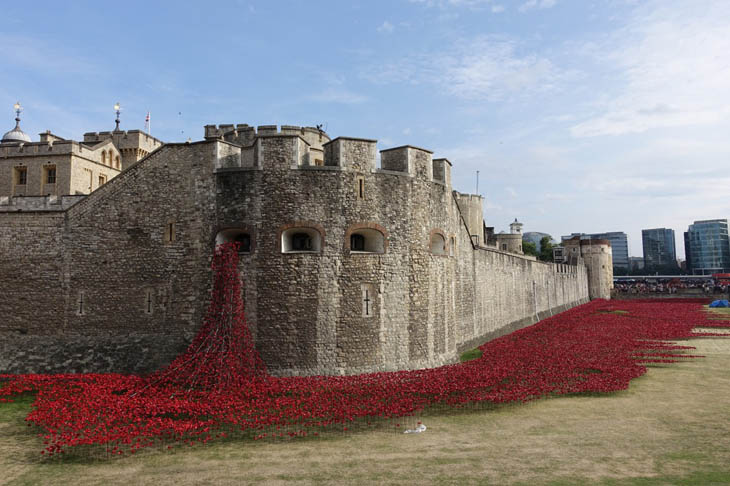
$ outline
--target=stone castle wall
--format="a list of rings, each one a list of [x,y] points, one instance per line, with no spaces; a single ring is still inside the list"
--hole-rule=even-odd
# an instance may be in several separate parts
[[[167,145],[159,154],[123,173],[120,179],[104,186],[66,211],[53,213],[0,213],[0,267],[3,276],[0,280],[0,311],[4,317],[0,322],[0,370],[11,372],[111,371],[136,372],[152,370],[169,362],[171,357],[183,350],[202,320],[210,282],[209,266],[212,250],[208,237],[214,218],[214,183],[211,166],[214,144],[203,144],[179,146]],[[178,235],[174,242],[164,243],[164,230],[172,220]],[[147,297],[152,299],[151,313],[147,312]]]
[[[386,169],[375,168],[375,140],[340,138],[314,148],[316,156],[325,158],[323,165],[310,165],[312,143],[292,128],[290,133],[256,134],[249,148],[217,139],[193,144],[166,145],[69,209],[54,213],[0,213],[0,269],[11,278],[0,279],[0,312],[10,318],[0,322],[0,372],[120,371],[131,372],[151,371],[165,364],[185,348],[200,325],[208,303],[211,276],[209,268],[217,235],[230,230],[244,231],[251,236],[251,253],[242,253],[240,263],[246,309],[258,349],[271,371],[278,374],[347,373],[427,367],[456,361],[459,352],[486,339],[588,300],[586,267],[549,264],[473,244],[470,231],[451,190],[449,165],[432,160],[430,152],[410,146],[388,151]],[[314,252],[281,252],[288,230],[301,227],[321,237],[321,248]],[[351,252],[349,235],[362,230],[384,235],[383,253]],[[443,251],[435,251],[432,241],[444,241]]]

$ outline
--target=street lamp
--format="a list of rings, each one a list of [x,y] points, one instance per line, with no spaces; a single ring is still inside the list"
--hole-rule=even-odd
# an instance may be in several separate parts
[[[114,109],[116,113],[116,117],[115,121],[116,125],[115,131],[119,131],[120,130],[119,126],[120,122],[120,115],[121,107],[119,102],[118,102],[114,104]]]

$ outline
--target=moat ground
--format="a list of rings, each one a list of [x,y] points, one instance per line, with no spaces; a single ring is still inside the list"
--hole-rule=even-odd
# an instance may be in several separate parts
[[[331,434],[325,438],[272,442],[229,441],[164,452],[153,450],[111,461],[84,460],[40,461],[41,441],[22,423],[31,403],[0,404],[0,484],[167,484],[179,486],[191,484],[322,484],[409,484],[586,485],[730,485],[730,339],[699,339],[690,341],[705,358],[649,367],[648,373],[632,382],[629,390],[604,396],[576,396],[545,399],[526,404],[455,414],[428,414],[420,417],[429,429],[425,433],[407,435],[379,430],[343,435]]]

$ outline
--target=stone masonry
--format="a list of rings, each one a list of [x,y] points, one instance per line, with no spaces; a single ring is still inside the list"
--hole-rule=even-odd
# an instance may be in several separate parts
[[[0,372],[149,372],[164,365],[185,349],[200,325],[208,304],[211,281],[210,264],[216,243],[233,240],[242,243],[239,268],[243,283],[246,312],[258,349],[271,372],[278,374],[345,374],[437,366],[457,360],[460,352],[491,338],[589,300],[589,273],[585,265],[555,265],[485,245],[480,197],[456,193],[451,186],[451,163],[422,148],[407,146],[381,151],[381,168],[376,168],[376,140],[340,137],[333,140],[315,128],[234,125],[206,126],[202,142],[164,145],[77,203],[34,211],[0,211]]]

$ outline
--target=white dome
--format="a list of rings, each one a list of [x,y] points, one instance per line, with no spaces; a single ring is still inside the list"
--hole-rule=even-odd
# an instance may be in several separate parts
[[[3,135],[2,140],[0,143],[31,142],[31,138],[26,133],[22,131],[19,125],[19,119],[16,119],[16,126],[12,130],[7,132]]]

